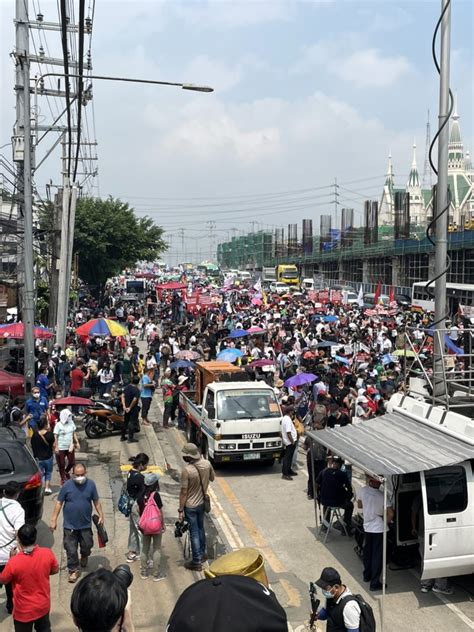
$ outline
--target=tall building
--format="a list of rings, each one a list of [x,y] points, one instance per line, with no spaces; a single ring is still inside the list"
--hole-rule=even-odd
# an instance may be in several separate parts
[[[460,130],[457,102],[455,102],[451,122],[448,150],[448,181],[451,198],[451,205],[449,215],[449,221],[453,228],[461,230],[474,220],[474,172],[469,152],[465,153]],[[420,182],[416,156],[416,144],[414,141],[412,162],[407,184],[402,188],[396,187],[391,155],[389,155],[388,169],[379,207],[379,226],[394,227],[395,219],[394,207],[395,193],[400,192],[408,193],[410,197],[410,222],[413,227],[420,226],[425,227],[428,221],[432,219],[433,209],[432,189],[423,189]]]

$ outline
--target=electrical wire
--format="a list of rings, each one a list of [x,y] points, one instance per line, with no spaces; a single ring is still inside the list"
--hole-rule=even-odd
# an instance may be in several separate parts
[[[454,99],[451,89],[449,89],[449,110],[444,120],[440,126],[431,143],[428,156],[430,165],[435,174],[438,176],[438,171],[433,163],[432,154],[433,149],[442,131],[448,124],[454,108]],[[446,4],[441,13],[436,25],[433,35],[431,49],[433,61],[439,76],[441,71],[436,52],[436,44],[438,33],[444,17],[451,3],[451,0],[447,0]],[[432,230],[439,218],[449,210],[451,203],[451,193],[448,185],[447,196],[447,204],[439,213],[435,214],[435,208],[433,204],[433,218],[428,225],[426,229],[426,236],[433,247],[436,247],[436,243],[432,236]],[[430,288],[441,278],[447,274],[451,266],[451,257],[447,254],[445,269],[426,283],[425,288],[429,297],[435,299],[434,293]],[[431,324],[431,328],[443,322],[449,317],[449,311],[440,318]]]
[[[77,172],[81,147],[81,129],[82,107],[83,83],[83,70],[84,48],[84,33],[85,11],[85,0],[79,0],[79,46],[78,75],[79,75],[77,83],[77,118],[76,151],[75,162],[73,172],[73,182],[76,181]]]
[[[66,6],[66,0],[59,0],[60,4],[61,43],[62,43],[63,60],[65,80],[66,108],[68,135],[68,144],[67,167],[66,172],[69,179],[71,175],[72,147],[72,135],[71,112],[70,95],[69,72],[68,42],[67,33],[67,28],[68,22]]]

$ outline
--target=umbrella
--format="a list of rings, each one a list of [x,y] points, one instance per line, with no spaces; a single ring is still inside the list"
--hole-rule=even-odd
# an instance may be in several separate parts
[[[224,361],[233,362],[238,358],[242,357],[244,355],[242,351],[238,349],[225,349],[217,355],[217,359],[220,360]]]
[[[304,384],[309,383],[317,379],[317,376],[311,373],[301,373],[287,379],[284,383],[284,387],[291,387],[300,386]]]
[[[337,321],[338,319],[336,316],[332,315],[328,315],[324,317],[324,321],[328,323],[332,323]]]
[[[194,366],[194,362],[187,360],[178,360],[173,362],[169,365],[171,369],[190,368]]]
[[[24,339],[24,323],[20,322],[15,323],[7,324],[0,325],[0,338],[20,339]],[[50,330],[44,327],[36,326],[34,328],[34,337],[41,339],[50,339],[55,335]]]
[[[325,348],[327,348],[338,345],[339,343],[332,341],[326,341],[326,340],[321,342],[316,345],[316,348],[320,349]]]
[[[175,354],[175,358],[179,360],[194,360],[198,359],[200,356],[199,352],[188,350],[181,350]]]
[[[67,405],[76,406],[93,406],[94,402],[90,399],[81,397],[73,396],[68,396],[70,397],[65,397],[52,400],[52,404],[56,406],[69,406]]]
[[[249,366],[254,367],[262,367],[274,365],[274,361],[269,359],[259,359],[251,362]]]
[[[394,355],[388,354],[386,354],[382,356],[382,363],[384,364],[388,364],[396,361],[396,357]]]
[[[336,354],[335,359],[336,361],[341,362],[341,363],[346,365],[350,365],[350,360],[344,357],[337,355]]]
[[[260,298],[255,298],[257,297],[253,298],[252,297],[251,304],[255,306],[260,306],[264,303],[263,302]]]
[[[78,335],[90,337],[94,335],[99,336],[109,336],[116,337],[128,335],[128,331],[124,326],[117,322],[110,319],[102,318],[95,319],[92,319],[87,322],[76,329]]]
[[[264,328],[257,326],[253,326],[246,330],[249,334],[253,334],[264,333],[266,330]]]
[[[392,355],[396,356],[415,357],[416,353],[409,349],[396,349],[393,353]]]
[[[229,338],[235,338],[242,337],[248,335],[248,332],[244,329],[234,329],[236,330],[231,331],[229,335]]]

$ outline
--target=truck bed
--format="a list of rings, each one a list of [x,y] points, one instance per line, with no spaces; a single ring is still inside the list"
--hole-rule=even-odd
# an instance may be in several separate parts
[[[200,426],[201,420],[202,405],[195,404],[196,396],[196,391],[188,391],[186,392],[180,392],[179,399],[179,405],[188,417],[198,426]]]

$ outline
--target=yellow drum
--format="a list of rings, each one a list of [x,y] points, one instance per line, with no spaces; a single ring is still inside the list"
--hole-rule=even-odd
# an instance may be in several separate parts
[[[251,577],[268,587],[269,584],[265,569],[263,556],[256,549],[250,548],[243,548],[224,555],[216,559],[204,572],[207,578],[212,578],[224,575],[239,575]]]

